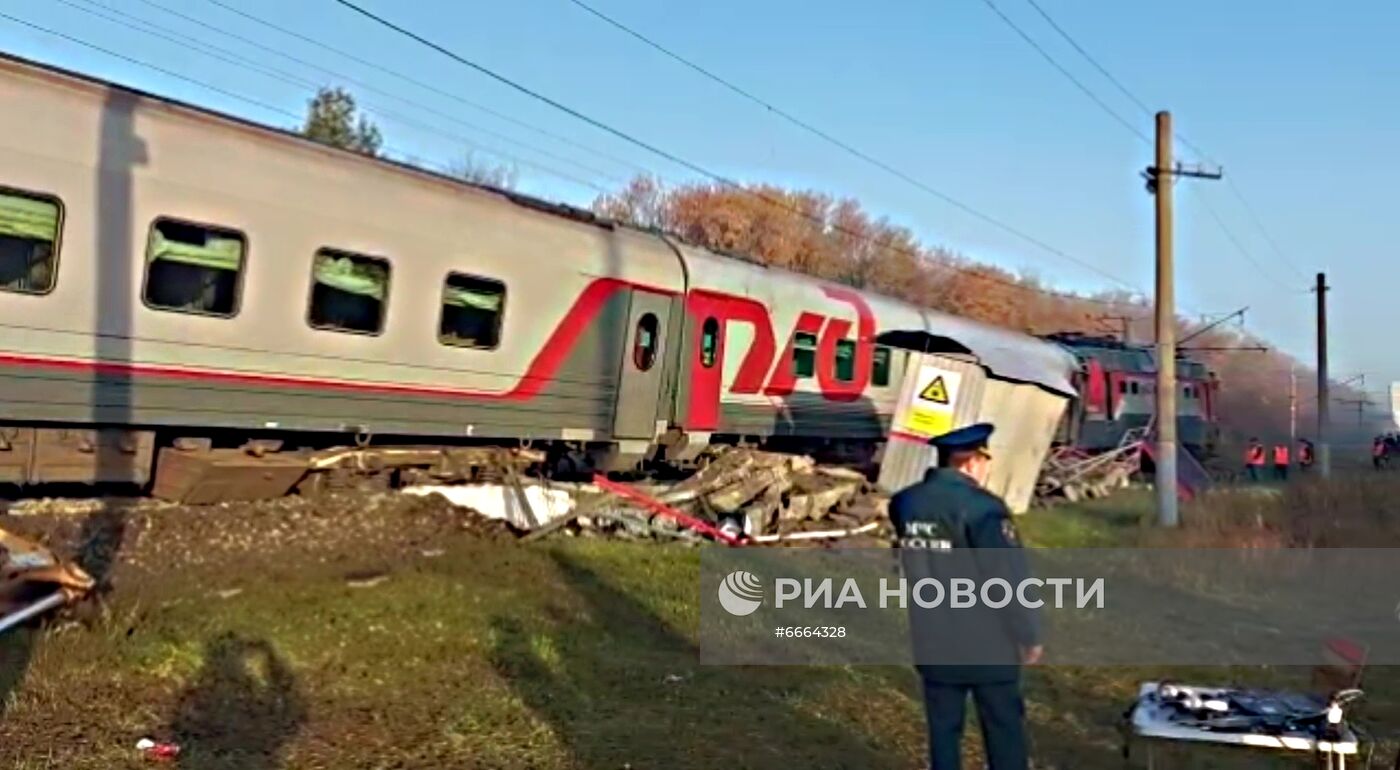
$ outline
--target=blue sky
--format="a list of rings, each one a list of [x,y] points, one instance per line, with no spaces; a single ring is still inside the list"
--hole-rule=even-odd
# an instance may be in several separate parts
[[[1179,132],[1219,162],[1284,254],[1277,255],[1226,182],[1189,182],[1177,197],[1178,297],[1184,313],[1217,313],[1248,305],[1248,328],[1311,364],[1313,356],[1313,297],[1306,292],[1315,271],[1326,270],[1333,285],[1333,372],[1366,373],[1369,390],[1400,378],[1400,358],[1390,341],[1400,322],[1389,249],[1400,141],[1400,60],[1392,54],[1400,4],[1379,0],[1335,4],[1252,0],[1179,0],[1173,3],[1038,0],[1049,14],[1149,106],[1173,110]],[[1091,102],[979,0],[876,0],[858,5],[830,0],[713,0],[703,3],[590,0],[596,7],[821,128],[897,166],[918,179],[1145,291],[1152,287],[1152,203],[1137,174],[1150,160],[1151,148]],[[430,84],[429,91],[269,29],[203,0],[0,0],[0,11],[253,100],[256,104],[0,19],[0,49],[272,124],[290,126],[303,111],[310,89],[200,54],[215,45],[306,82],[347,85],[372,109],[393,151],[440,165],[472,151],[515,163],[523,190],[580,204],[643,168],[680,182],[695,175],[552,110],[369,22],[329,0],[225,0],[251,14]],[[794,128],[596,20],[566,0],[476,2],[359,0],[368,7],[518,81],[716,172],[745,181],[769,181],[850,196],[933,242],[1073,290],[1114,288],[1105,278],[1006,234]],[[994,0],[1001,9],[1142,133],[1151,134],[1151,120],[1079,57],[1023,0]],[[176,31],[184,45],[154,38],[77,10],[96,4]],[[586,146],[596,155],[480,111],[442,91]],[[237,34],[325,69],[311,69],[226,35]],[[1257,265],[1240,252],[1203,207],[1203,200],[1218,213]],[[215,25],[212,32],[169,14],[155,3]]]

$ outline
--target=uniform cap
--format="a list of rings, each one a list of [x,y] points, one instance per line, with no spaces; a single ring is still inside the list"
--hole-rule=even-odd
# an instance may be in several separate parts
[[[941,455],[945,456],[952,453],[965,452],[985,448],[995,428],[991,423],[976,423],[930,439],[928,443],[938,449]]]

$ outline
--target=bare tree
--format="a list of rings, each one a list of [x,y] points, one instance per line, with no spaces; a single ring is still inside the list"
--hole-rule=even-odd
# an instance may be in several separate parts
[[[476,151],[468,151],[463,157],[448,168],[448,174],[469,183],[506,190],[514,190],[518,180],[518,171],[515,166],[493,162],[481,156]]]

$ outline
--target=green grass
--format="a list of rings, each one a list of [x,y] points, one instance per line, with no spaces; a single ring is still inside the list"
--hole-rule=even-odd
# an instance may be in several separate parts
[[[371,588],[347,586],[342,569],[312,569],[285,580],[239,579],[245,590],[224,600],[216,597],[223,586],[168,582],[118,594],[107,615],[90,626],[49,631],[41,640],[25,633],[3,640],[6,668],[25,667],[0,715],[0,767],[106,768],[140,766],[132,747],[143,734],[179,739],[185,750],[182,766],[198,768],[500,767],[504,768],[737,767],[912,767],[922,749],[912,677],[903,671],[872,669],[735,669],[699,666],[696,646],[698,554],[694,549],[596,541],[572,541],[529,547],[463,541],[436,558],[418,559]]]
[[[448,538],[440,556],[404,556],[380,584],[355,588],[344,579],[348,572],[386,564],[382,553],[282,568],[187,571],[119,581],[105,614],[95,620],[0,638],[0,768],[118,768],[146,766],[132,747],[142,735],[177,739],[185,749],[180,766],[200,770],[296,768],[674,768],[919,768],[925,760],[922,706],[911,670],[888,667],[724,667],[699,665],[697,648],[699,551],[694,548],[597,540],[561,540],[528,546],[463,536]],[[1026,690],[1037,768],[1120,768],[1118,721],[1139,680],[1169,678],[1299,685],[1307,672],[1284,669],[1043,668],[1029,671]],[[1135,491],[1112,499],[1033,512],[1019,521],[1025,541],[1039,547],[1109,546],[1140,543],[1151,495]],[[1241,767],[1252,757],[1239,751],[1190,758],[1191,767]],[[1400,708],[1381,691],[1368,707],[1378,723],[1400,717]],[[966,754],[979,756],[976,731],[970,731]],[[1378,671],[1374,682],[1400,685],[1389,671]]]
[[[1026,544],[1031,547],[1060,548],[1122,547],[1134,541],[1140,528],[1152,518],[1154,501],[1150,490],[1132,489],[1111,497],[1070,504],[1061,504],[1043,509],[1036,509],[1018,518],[1017,525]]]

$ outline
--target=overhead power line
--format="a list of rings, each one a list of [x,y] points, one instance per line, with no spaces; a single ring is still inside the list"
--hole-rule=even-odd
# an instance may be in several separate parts
[[[1150,145],[1154,142],[1148,135],[1126,118],[1117,112],[1052,56],[997,6],[993,0],[982,0],[986,5],[1006,24],[1029,45],[1040,54],[1042,58],[1065,77],[1103,111],[1144,142]]]
[[[1305,281],[1309,279],[1296,263],[1289,259],[1264,225],[1258,214],[1231,179],[1226,177],[1227,185],[1246,211],[1272,251],[1300,280]]]
[[[1133,288],[1120,279],[1104,272],[1042,241],[985,214],[901,170],[894,165],[881,160],[809,122],[800,118],[695,62],[684,57],[638,31],[580,0],[568,0],[574,5],[638,41],[784,120],[859,159],[894,176],[907,183],[976,218],[1097,274],[1121,286]]]
[[[278,25],[220,0],[205,0],[211,4],[258,25],[387,75],[396,79],[453,101],[516,126],[634,170],[647,171],[643,167],[631,161],[579,142],[561,134],[550,131],[527,121],[521,120],[493,108],[355,54],[327,44],[315,38]],[[152,0],[140,0],[146,4],[198,24],[205,24]]]
[[[1153,116],[1154,110],[1128,88],[1081,45],[1035,0],[1025,0],[1057,34],[1071,46],[1090,64],[1148,117]],[[1227,185],[1252,219],[1253,223],[1280,261],[1301,280],[1308,280],[1303,271],[1285,255],[1245,197],[1230,177],[1226,177]],[[1206,152],[1179,132],[1174,131],[1173,136],[1175,140],[1193,152],[1199,160],[1218,167],[1221,166]],[[1257,262],[1244,248],[1218,215],[1211,209],[1212,214],[1222,229],[1242,254],[1262,272]],[[1211,205],[1202,197],[1203,204],[1209,209]],[[992,0],[983,0],[990,5]],[[1005,19],[1004,14],[998,13]]]
[[[274,55],[320,73],[333,79],[415,108],[506,143],[574,167],[600,178],[615,182],[619,179],[612,174],[453,115],[318,65],[257,41],[170,9],[149,0],[141,1],[197,26]],[[188,46],[192,42],[198,42],[210,51],[220,54],[217,58],[291,84],[314,90],[325,84],[311,82],[297,75],[264,65],[234,51],[191,38],[187,34],[105,5],[94,0],[81,0],[87,4],[132,21],[149,29],[141,29],[125,22],[73,4],[70,0],[54,0],[86,13],[98,16],[117,24]],[[597,190],[597,186],[543,165],[482,145],[477,141],[449,135],[453,139],[478,146],[492,154],[507,158]],[[439,134],[438,129],[424,127],[387,110],[367,108],[370,112],[378,112],[389,119]]]
[[[227,49],[193,39],[177,31],[102,5],[91,0],[82,0],[90,5],[136,22],[131,23],[91,8],[80,6],[68,0],[53,0],[79,11],[144,34],[178,44],[187,49],[264,76],[314,93],[321,85],[294,74],[260,64]],[[599,193],[606,192],[602,187],[590,181],[542,164],[484,145],[472,139],[448,132],[397,113],[370,105],[362,105],[363,111],[382,119],[421,131],[437,135],[468,146],[475,146],[497,156],[594,190]],[[581,168],[585,171],[607,178],[607,174],[543,150],[417,104],[421,108],[474,130],[494,136],[501,140]],[[248,45],[258,46],[257,42],[235,37]]]
[[[11,22],[70,42],[89,49],[200,87],[219,94],[260,108],[267,111],[296,119],[301,117],[274,105],[194,79],[166,68],[155,65],[46,27],[21,19],[0,11],[0,17]]]
[[[811,215],[739,184],[696,163],[588,115],[557,100],[464,57],[349,0],[333,1],[403,36],[437,52],[509,88],[532,98],[606,133],[729,188],[751,195],[804,217],[816,221]],[[1122,280],[960,201],[909,178],[927,191],[972,216],[1133,291],[1138,291]],[[844,231],[850,236],[870,240],[858,233]],[[859,152],[846,145],[848,151]],[[888,167],[896,173],[903,173]]]
[[[1145,143],[1152,145],[1152,140],[1109,106],[1081,81],[1072,74],[997,6],[993,0],[982,0],[992,11],[1050,64],[1104,111]],[[1034,0],[1027,0],[1037,13],[1071,46],[1112,84],[1150,118],[1155,112],[1140,98],[1128,88],[1081,45]],[[1233,246],[1256,270],[1275,283],[1281,282],[1255,258],[1204,196],[1198,197],[1217,225]],[[1199,159],[1219,167],[1206,153],[1180,133],[1174,131],[1172,135],[1175,140],[1192,151]],[[1303,272],[1285,258],[1279,255],[1294,273],[1303,278]],[[1254,222],[1272,245],[1273,240],[1264,229],[1262,223],[1256,216]],[[1231,187],[1248,210],[1248,204],[1232,182]]]
[[[1043,9],[1035,0],[1026,0],[1049,25],[1077,51],[1103,76],[1131,101],[1135,103],[1146,115],[1152,115],[1154,111],[1126,87],[1081,46],[1062,28]]]
[[[293,120],[300,120],[303,116],[256,98],[232,91],[169,69],[88,41],[5,13],[0,11],[0,18],[33,30],[64,40],[71,43],[190,84],[206,90]],[[409,158],[410,154],[392,145],[386,144],[384,149],[402,158]],[[552,171],[556,175],[584,185],[590,183]],[[451,168],[428,169],[446,175],[451,175]]]

